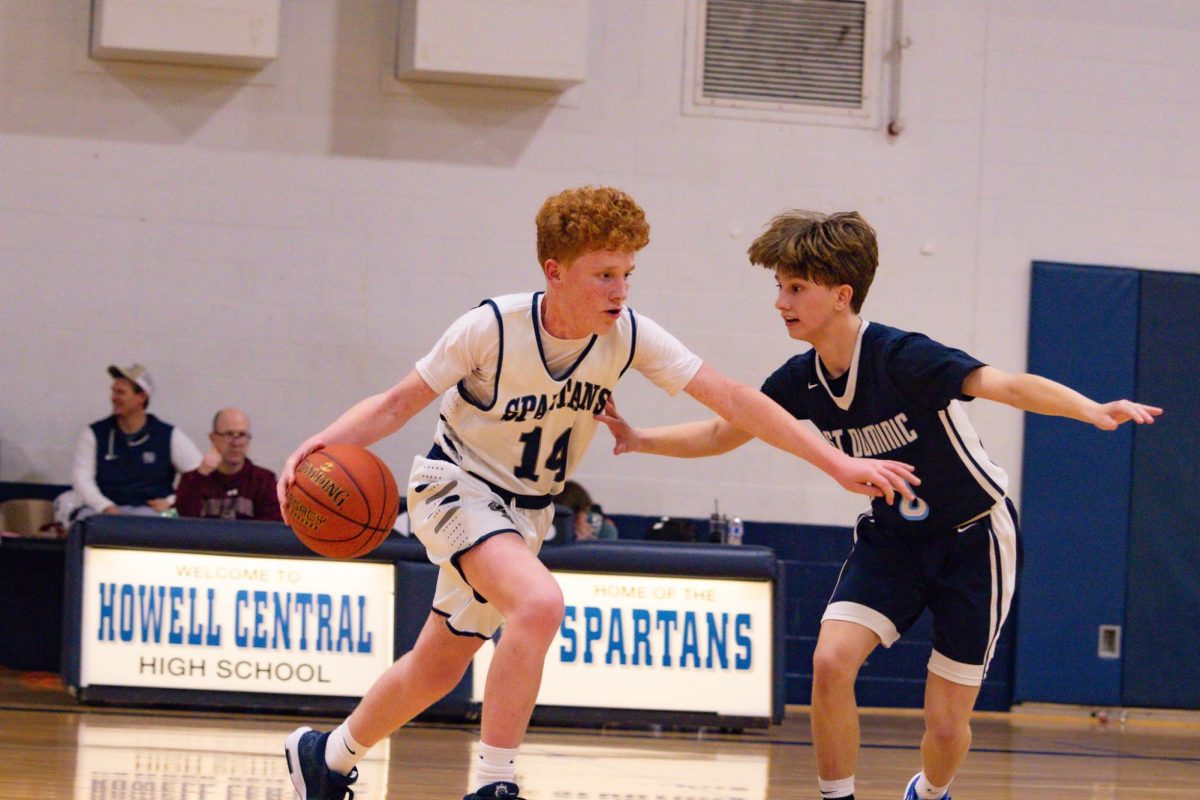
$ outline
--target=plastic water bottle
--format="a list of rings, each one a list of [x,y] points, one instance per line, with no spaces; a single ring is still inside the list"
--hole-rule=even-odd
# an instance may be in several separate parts
[[[734,516],[730,522],[728,527],[727,542],[731,545],[742,545],[744,533],[744,526],[741,518]]]
[[[714,510],[709,519],[709,536],[708,541],[711,543],[724,543],[726,540],[727,527],[726,526],[727,518],[723,517],[719,512],[718,501],[714,500]]]

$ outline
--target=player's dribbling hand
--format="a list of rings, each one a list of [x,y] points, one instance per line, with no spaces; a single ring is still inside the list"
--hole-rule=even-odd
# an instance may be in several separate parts
[[[277,497],[286,519],[287,493],[295,478],[295,471],[297,466],[308,454],[325,447],[327,443],[315,436],[303,442],[287,460],[281,472],[276,487]]]
[[[1126,400],[1120,400],[1098,405],[1096,413],[1090,422],[1102,430],[1113,430],[1126,421],[1132,421],[1138,424],[1153,424],[1154,418],[1164,413],[1161,408]]]
[[[916,476],[912,466],[901,462],[847,457],[843,468],[839,469],[835,478],[841,486],[849,491],[874,497],[884,497],[889,505],[894,503],[896,492],[910,502],[916,499],[912,486],[921,484],[920,479]]]
[[[628,452],[636,452],[639,438],[638,431],[627,423],[619,414],[614,400],[610,397],[607,401],[603,411],[595,414],[594,418],[608,427],[614,438],[613,454],[617,455]]]

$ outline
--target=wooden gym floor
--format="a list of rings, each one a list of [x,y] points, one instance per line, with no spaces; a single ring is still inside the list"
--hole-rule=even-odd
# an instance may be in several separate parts
[[[81,707],[63,691],[55,675],[0,670],[0,798],[7,800],[294,800],[281,751],[284,736],[299,723],[330,728],[337,720],[189,712]],[[731,734],[549,728],[533,728],[517,762],[527,800],[784,800],[818,797],[806,708],[790,706],[785,723],[768,730]],[[1131,711],[1123,724],[1116,711],[1107,722],[1084,710],[1043,708],[1006,714],[979,714],[974,724],[975,746],[951,791],[956,800],[1115,798],[1200,798],[1200,714]],[[360,764],[357,800],[457,800],[467,789],[466,765],[478,730],[471,725],[416,724],[401,730]],[[858,771],[858,800],[897,800],[919,763],[920,718],[911,712],[867,710],[862,722],[864,744]]]

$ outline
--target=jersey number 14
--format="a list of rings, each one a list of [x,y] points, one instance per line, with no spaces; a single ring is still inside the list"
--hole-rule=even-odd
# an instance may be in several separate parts
[[[543,428],[539,426],[523,434],[519,438],[524,445],[520,464],[514,467],[514,475],[518,478],[534,482],[539,480],[537,467],[540,454]],[[568,460],[568,448],[572,428],[567,428],[554,442],[544,463],[544,469],[554,471],[554,482],[560,482],[565,479]]]

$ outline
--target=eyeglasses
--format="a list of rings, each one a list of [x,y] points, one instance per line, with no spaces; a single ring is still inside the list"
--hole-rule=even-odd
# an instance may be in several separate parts
[[[248,441],[253,437],[249,432],[231,431],[214,431],[213,434],[220,437],[225,438],[232,442],[241,441]]]

